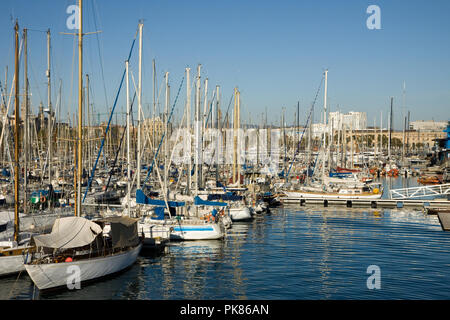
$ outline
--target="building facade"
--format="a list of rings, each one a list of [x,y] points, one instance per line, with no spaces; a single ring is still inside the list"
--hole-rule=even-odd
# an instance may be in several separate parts
[[[346,114],[345,114],[338,111],[334,112],[329,112],[329,123],[333,128],[335,130],[344,126],[348,129],[357,130],[365,130],[367,127],[367,116],[366,112],[356,112],[352,111]]]
[[[410,122],[410,129],[412,130],[423,131],[435,131],[444,130],[447,126],[448,121],[444,121],[424,120],[420,120],[418,121],[414,121]]]

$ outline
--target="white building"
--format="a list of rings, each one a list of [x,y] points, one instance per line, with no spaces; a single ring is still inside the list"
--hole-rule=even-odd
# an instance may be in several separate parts
[[[445,129],[447,126],[447,121],[443,121],[425,120],[421,120],[417,121],[411,121],[410,124],[410,129],[414,130],[423,131],[436,131]]]
[[[312,137],[314,138],[318,137],[322,137],[323,133],[325,132],[329,134],[331,134],[331,127],[330,125],[326,126],[322,123],[313,123],[312,126]]]
[[[367,116],[366,112],[354,112],[352,111],[346,114],[342,113],[338,111],[336,112],[329,112],[329,124],[332,124],[334,131],[344,125],[348,129],[359,130],[363,130],[367,128]]]

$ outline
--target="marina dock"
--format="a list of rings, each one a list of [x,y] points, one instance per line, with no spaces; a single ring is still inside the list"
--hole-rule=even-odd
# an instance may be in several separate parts
[[[280,198],[281,203],[289,205],[294,204],[302,206],[317,205],[325,207],[333,206],[356,207],[383,208],[401,208],[405,207],[416,208],[424,208],[428,207],[433,208],[446,208],[450,209],[450,201],[446,200],[427,200],[409,199],[405,200],[391,199],[378,199],[374,200],[358,199],[349,200],[347,199],[329,199],[307,198]]]

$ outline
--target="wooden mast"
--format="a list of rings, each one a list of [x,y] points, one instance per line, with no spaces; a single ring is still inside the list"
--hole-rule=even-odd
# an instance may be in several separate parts
[[[14,241],[18,242],[19,238],[19,120],[20,122],[19,115],[19,59],[19,28],[17,20],[14,28],[15,32],[15,97],[15,112],[14,110],[15,124],[14,137],[15,143],[14,174],[14,184],[15,204],[14,215],[15,213],[14,236]]]
[[[78,87],[78,124],[77,155],[77,179],[76,206],[76,210],[75,214],[79,217],[81,216],[81,196],[82,174],[82,118],[83,120],[82,113],[83,110],[82,105],[83,75],[82,62],[83,64],[82,45],[83,38],[82,27],[82,0],[78,0],[79,2],[79,25],[78,42],[79,64]]]
[[[24,100],[25,98],[24,119],[25,123],[24,128],[24,140],[23,138],[24,144],[24,213],[27,214],[28,212],[28,207],[27,203],[28,197],[28,169],[29,147],[29,122],[28,115],[29,111],[28,98],[28,89],[27,60],[27,29],[23,29],[24,43],[24,93],[25,91]]]

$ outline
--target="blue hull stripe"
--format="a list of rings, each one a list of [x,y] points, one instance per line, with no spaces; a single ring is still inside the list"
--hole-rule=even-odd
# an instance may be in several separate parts
[[[204,227],[206,228],[198,227],[176,227],[175,226],[174,231],[213,231],[215,230],[211,227]]]

